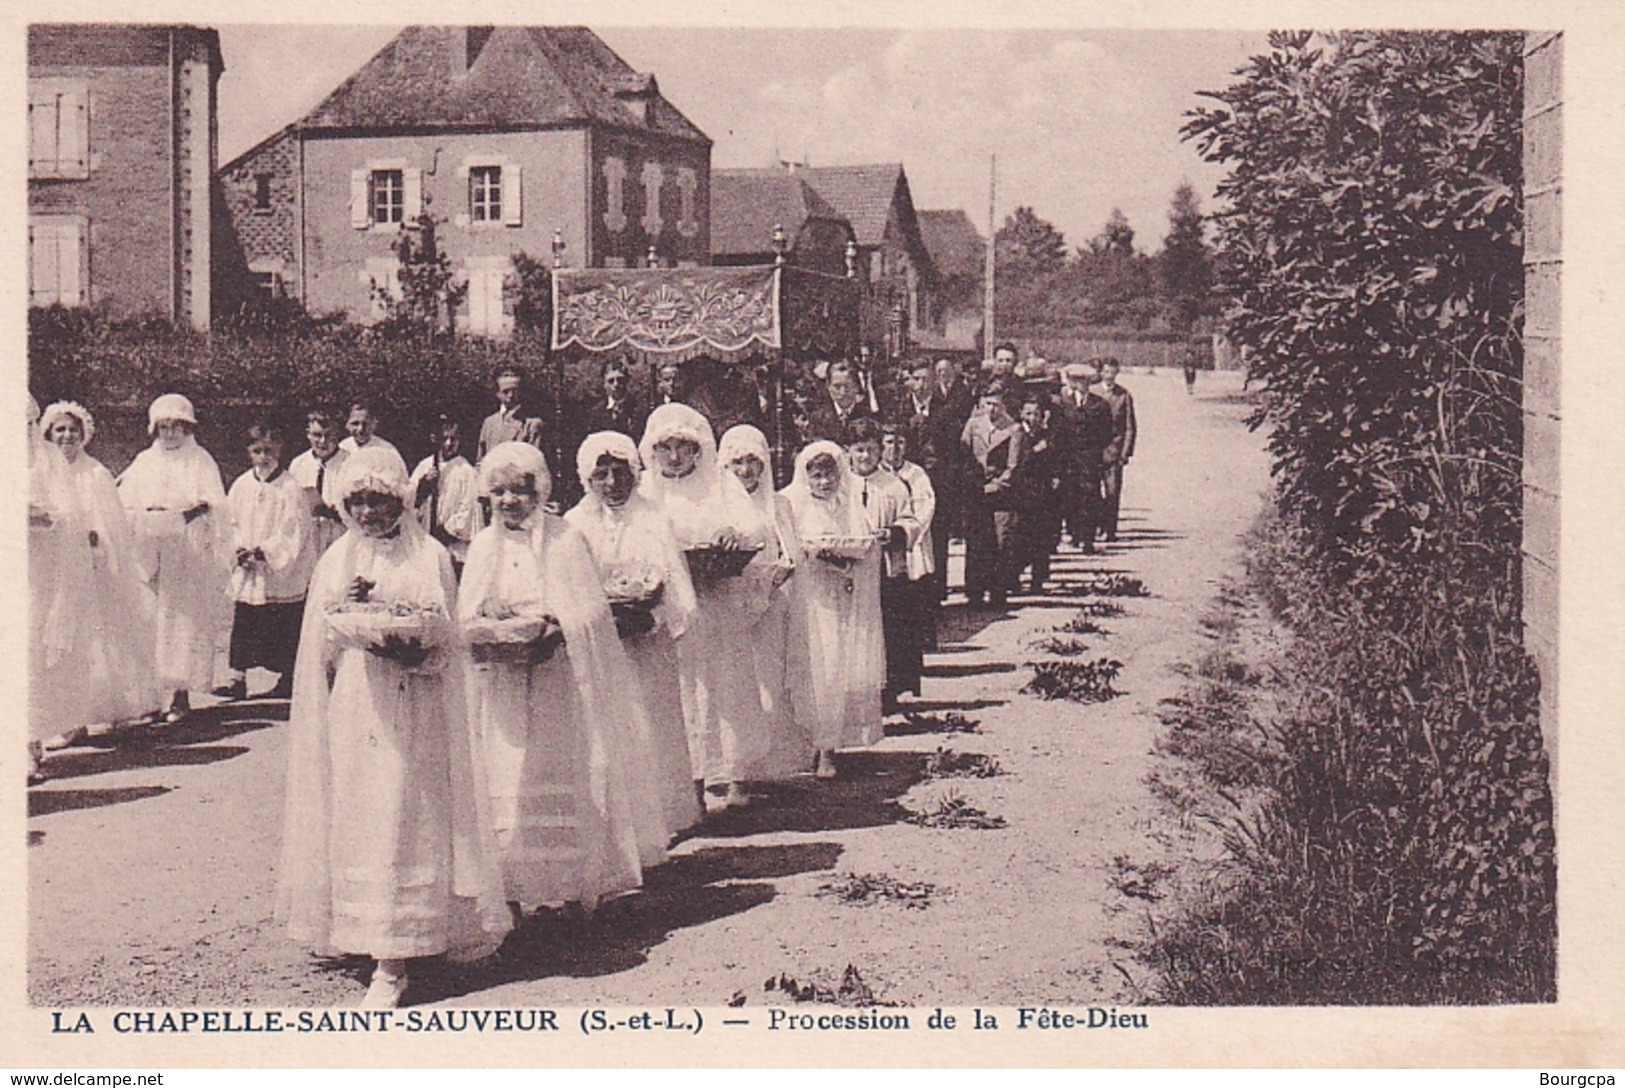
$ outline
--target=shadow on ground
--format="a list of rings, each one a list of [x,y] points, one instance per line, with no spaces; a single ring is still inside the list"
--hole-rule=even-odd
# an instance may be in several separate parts
[[[172,790],[167,786],[141,786],[135,787],[100,789],[73,789],[61,790],[35,789],[28,792],[28,814],[30,818],[65,812],[109,806],[147,799],[165,794]]]
[[[677,931],[748,911],[773,900],[775,888],[761,881],[809,872],[832,871],[843,847],[830,841],[772,845],[704,847],[648,872],[642,890],[602,906],[590,917],[572,911],[542,910],[526,918],[494,958],[467,966],[436,959],[413,964],[408,1004],[438,1001],[504,984],[553,977],[594,978],[632,969],[646,962],[650,951]],[[356,960],[329,961],[329,969],[357,975]],[[366,963],[361,963],[358,981],[366,981]]]

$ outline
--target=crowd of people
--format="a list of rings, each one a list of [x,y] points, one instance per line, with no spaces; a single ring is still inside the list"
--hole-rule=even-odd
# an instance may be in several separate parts
[[[804,773],[836,778],[840,749],[873,744],[903,695],[916,694],[946,587],[948,537],[966,540],[965,590],[972,604],[1003,605],[1026,569],[1040,589],[1064,525],[1085,552],[1115,535],[1123,466],[1134,453],[1134,409],[1113,361],[1064,367],[1064,389],[1020,380],[1013,347],[1001,344],[976,389],[948,360],[909,366],[885,410],[863,371],[837,362],[805,415],[792,480],[775,491],[767,435],[745,423],[716,436],[705,413],[668,395],[643,419],[626,402],[623,367],[606,370],[605,397],[574,457],[582,499],[559,513],[539,420],[523,410],[519,375],[505,372],[470,462],[455,420],[439,425],[433,452],[411,470],[361,401],[343,418],[312,410],[298,457],[275,422],[252,419],[240,432],[250,467],[226,489],[215,459],[197,444],[195,406],[175,393],[158,397],[147,412],[151,442],[117,479],[88,452],[94,417],[79,403],[30,404],[31,774],[39,774],[43,741],[114,723],[152,727],[188,716],[194,691],[245,700],[252,668],[278,677],[255,698],[290,699],[289,757],[278,909],[293,935],[321,951],[366,954],[377,961],[365,1004],[388,1008],[401,1000],[411,957],[489,953],[529,909],[571,903],[587,908],[637,887],[675,839],[714,811],[752,803],[744,784]]]

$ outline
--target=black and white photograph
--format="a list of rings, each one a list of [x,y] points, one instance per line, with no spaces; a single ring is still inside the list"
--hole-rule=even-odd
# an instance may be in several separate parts
[[[634,1029],[647,1009],[666,1046],[704,1022],[712,1063],[735,1038],[762,1064],[852,1064],[855,1043],[919,1048],[932,1010],[965,1009],[949,1049],[1074,1022],[1124,1063],[1157,1062],[1159,1019],[1189,1010],[1520,1008],[1536,1016],[1572,999],[1558,773],[1592,774],[1559,741],[1563,408],[1566,33],[1563,27],[1370,29],[1112,27],[891,22],[661,25],[537,5],[486,25],[312,22],[29,22],[14,157],[26,152],[26,310],[11,296],[27,399],[26,685],[8,773],[27,805],[21,1023],[71,1065],[74,1022],[98,1034],[162,1032],[164,1010],[267,1010],[376,1049],[410,1031],[463,1032],[469,1009],[504,1009],[512,1034]],[[1517,1051],[1480,1051],[1468,1026],[1411,1064],[1518,1064]],[[1527,1052],[1619,1060],[1617,1032]],[[1094,1062],[1075,1034],[1055,1064]],[[299,1063],[296,1040],[252,1062]]]

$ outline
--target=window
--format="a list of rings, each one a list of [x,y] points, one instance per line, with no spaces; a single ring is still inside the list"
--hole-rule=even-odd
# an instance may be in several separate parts
[[[284,297],[281,277],[276,271],[254,272],[250,273],[257,297],[265,301],[275,301]]]
[[[254,211],[266,211],[271,210],[271,188],[272,174],[255,174],[255,184]]]
[[[466,210],[458,213],[454,218],[456,226],[485,228],[521,226],[521,165],[497,153],[481,152],[464,159],[458,169],[458,176],[466,182],[468,195]]]
[[[83,179],[89,176],[88,121],[88,95],[84,82],[57,80],[39,80],[29,82],[29,176],[33,178]]]
[[[351,171],[350,204],[351,226],[357,230],[380,229],[393,231],[419,215],[422,205],[422,171],[408,166],[403,159],[373,160]]]
[[[87,232],[85,222],[77,216],[43,216],[29,218],[29,306],[78,306],[88,301],[84,276],[87,264],[85,250]]]
[[[374,170],[371,174],[370,219],[373,224],[402,224],[405,219],[405,191],[404,170]]]
[[[502,170],[500,166],[477,166],[471,168],[469,174],[469,199],[470,219],[474,222],[499,222],[503,221],[502,202]]]

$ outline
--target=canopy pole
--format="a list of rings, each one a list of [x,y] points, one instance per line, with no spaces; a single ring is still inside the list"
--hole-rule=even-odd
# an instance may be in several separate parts
[[[786,366],[784,296],[782,281],[783,267],[782,256],[774,271],[775,281],[775,307],[780,333],[776,350],[776,364],[773,368],[772,385],[773,409],[773,471],[776,487],[780,489],[789,483],[787,460],[784,397],[784,374]]]

